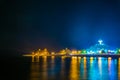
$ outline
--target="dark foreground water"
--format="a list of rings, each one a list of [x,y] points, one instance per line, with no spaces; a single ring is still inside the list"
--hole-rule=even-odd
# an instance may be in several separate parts
[[[108,58],[101,58],[103,57],[96,58],[90,57],[86,58],[74,57],[57,57],[51,56],[53,57],[48,57],[44,56],[39,58],[33,59],[29,57],[15,58],[15,57],[13,58],[1,59],[1,74],[2,72],[1,78],[0,80],[9,80],[7,79],[14,80],[120,80],[120,59],[118,58],[114,59]]]

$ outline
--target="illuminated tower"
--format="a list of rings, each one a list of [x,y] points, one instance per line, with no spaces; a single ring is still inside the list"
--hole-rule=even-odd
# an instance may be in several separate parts
[[[99,44],[102,45],[103,45],[103,40],[99,39],[101,40],[98,40]]]
[[[111,50],[111,48],[107,45],[103,43],[103,40],[99,39],[98,42],[98,44],[96,44],[87,49],[87,53],[94,54],[98,54],[107,53],[108,50]]]

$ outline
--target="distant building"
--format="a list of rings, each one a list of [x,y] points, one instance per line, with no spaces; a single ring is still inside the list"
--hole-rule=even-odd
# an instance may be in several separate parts
[[[88,49],[87,48],[87,53],[90,54],[99,54],[110,53],[114,53],[114,50],[110,49],[112,48],[108,46],[109,45],[104,44],[102,40],[98,40],[98,44],[96,44],[92,46]]]

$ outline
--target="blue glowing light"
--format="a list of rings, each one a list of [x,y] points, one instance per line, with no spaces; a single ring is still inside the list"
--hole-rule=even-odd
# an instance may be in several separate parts
[[[112,50],[111,47],[110,47],[102,42],[104,41],[100,39],[99,41],[98,39],[98,44],[96,44],[92,46],[88,49],[87,48],[87,53],[90,54],[104,54],[111,53],[115,53],[115,50]]]

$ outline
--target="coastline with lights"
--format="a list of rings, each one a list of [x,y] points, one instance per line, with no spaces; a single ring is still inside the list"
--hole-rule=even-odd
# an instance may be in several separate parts
[[[98,40],[98,44],[96,44],[87,49],[81,50],[74,50],[76,49],[71,50],[67,48],[63,49],[58,52],[49,52],[47,49],[47,48],[42,49],[44,50],[40,49],[36,50],[29,54],[24,54],[23,56],[33,57],[48,56],[69,56],[67,57],[71,56],[75,56],[86,57],[120,57],[120,49],[118,48],[114,49],[110,49],[112,48],[108,46],[109,45],[104,44],[102,40],[100,40],[102,39]]]

